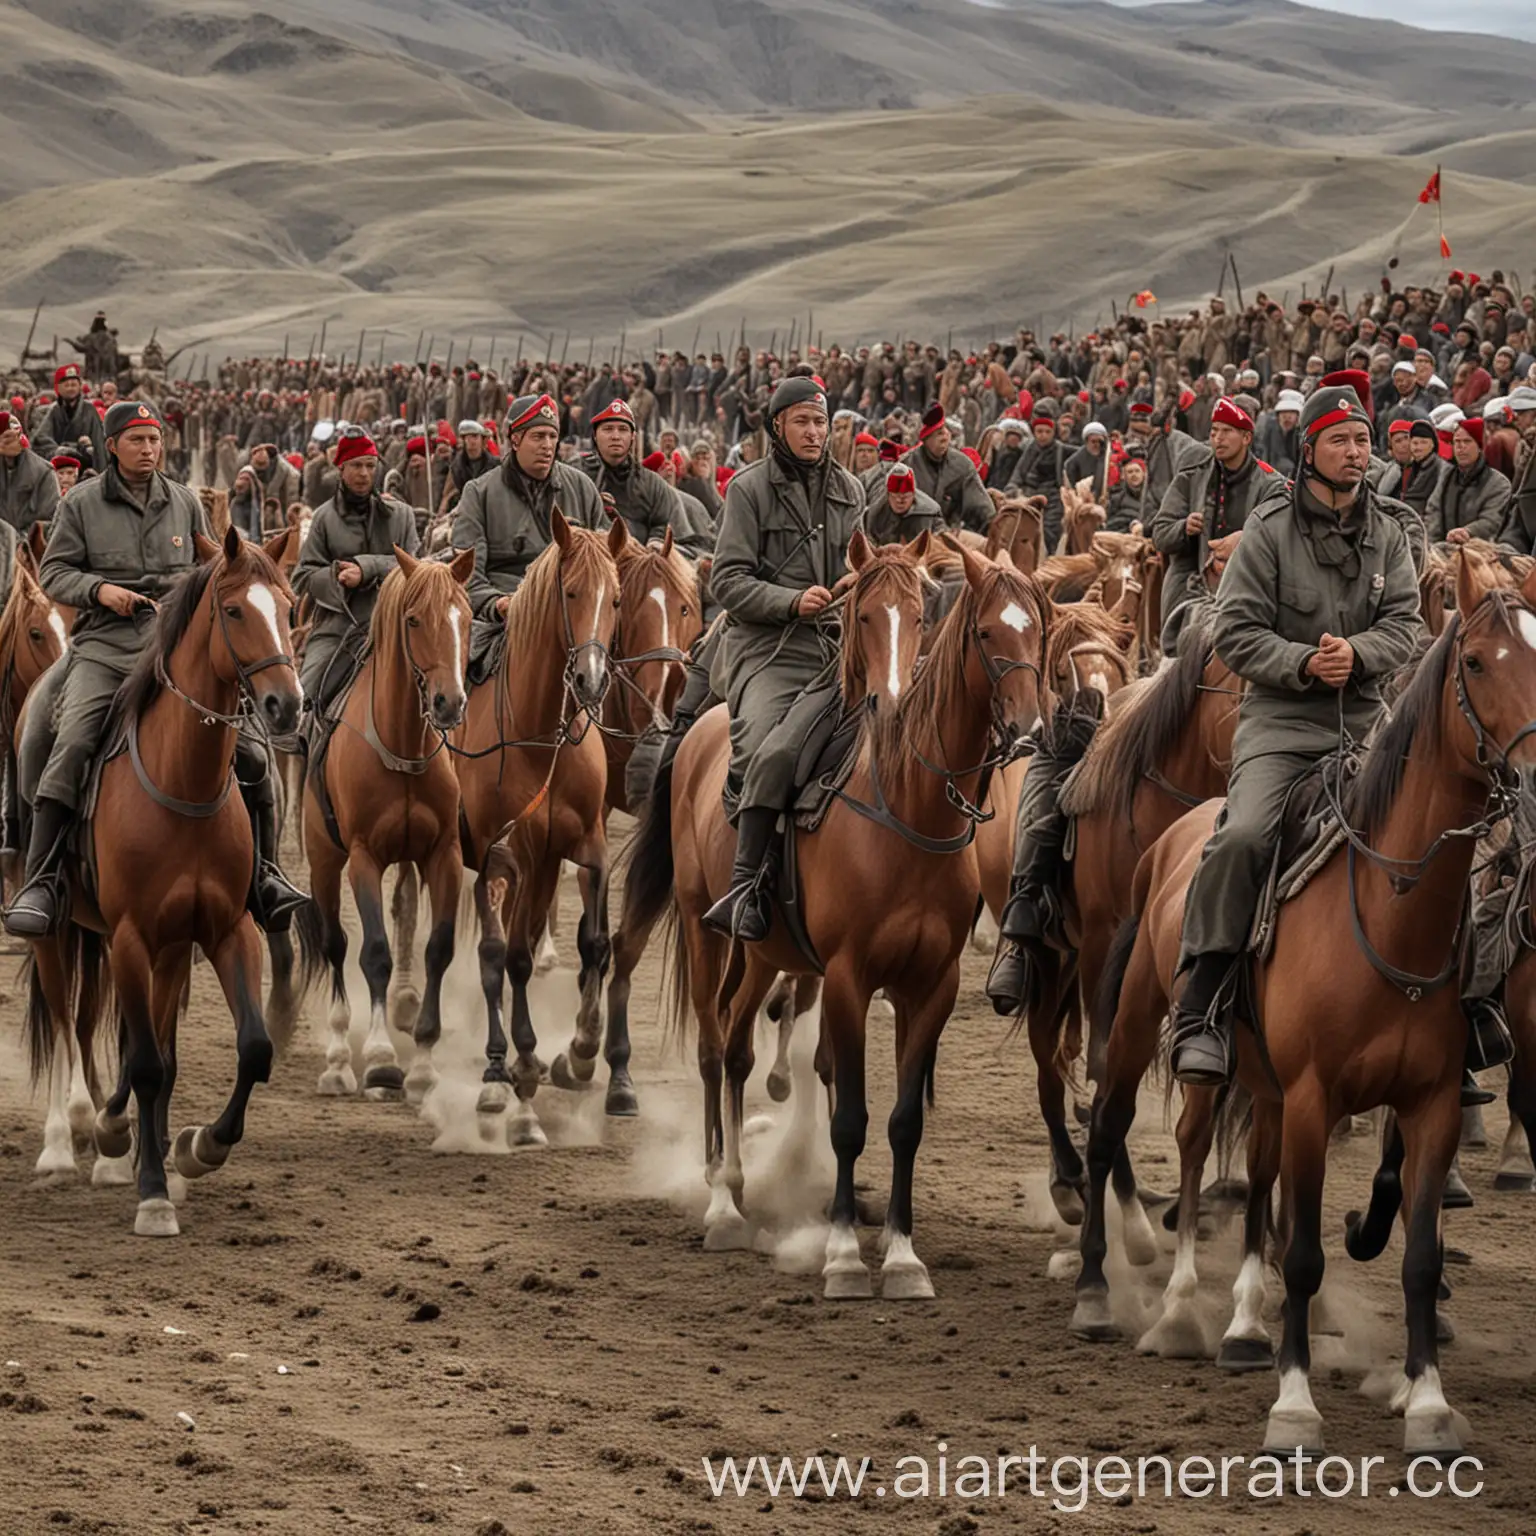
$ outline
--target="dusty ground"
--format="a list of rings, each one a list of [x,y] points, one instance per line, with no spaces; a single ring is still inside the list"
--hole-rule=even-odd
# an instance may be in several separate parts
[[[14,990],[0,1013],[0,1533],[405,1530],[421,1525],[476,1533],[791,1532],[852,1522],[854,1530],[962,1533],[1066,1528],[1144,1532],[1388,1530],[1528,1531],[1533,1424],[1529,1203],[1491,1193],[1492,1151],[1464,1158],[1479,1208],[1451,1226],[1473,1263],[1452,1271],[1459,1341],[1446,1352],[1447,1395],[1471,1420],[1487,1490],[1475,1501],[1400,1502],[1381,1480],[1401,1472],[1400,1427],[1360,1386],[1399,1346],[1396,1246],[1371,1270],[1350,1269],[1338,1241],[1341,1212],[1366,1189],[1370,1143],[1342,1144],[1330,1189],[1330,1289],[1345,1337],[1319,1340],[1316,1391],[1334,1453],[1388,1458],[1371,1500],[1094,1502],[1073,1520],[1013,1488],[1008,1497],[826,1500],[710,1497],[701,1457],[826,1453],[874,1457],[870,1483],[892,1481],[898,1455],[979,1454],[1253,1454],[1275,1386],[1271,1375],[1226,1380],[1207,1362],[1170,1362],[1069,1339],[1070,1285],[1046,1276],[1059,1237],[1044,1214],[1044,1145],[1023,1051],[978,1003],[984,962],[975,955],[939,1061],[938,1098],[917,1170],[917,1243],[940,1292],[934,1303],[827,1303],[820,1298],[816,1233],[792,1222],[815,1214],[828,1187],[823,1131],[796,1158],[793,1117],[754,1084],[754,1106],[777,1117],[754,1136],[747,1193],[783,1212],[762,1253],[702,1253],[697,1087],[689,1063],[662,1053],[653,958],[635,988],[641,1120],[605,1123],[597,1104],[541,1091],[550,1149],[487,1157],[433,1151],[437,1130],[407,1106],[317,1100],[318,1049],[306,1037],[255,1099],[248,1140],[225,1169],[191,1191],[179,1241],[132,1237],[133,1191],[34,1183],[41,1120],[19,1070]],[[183,1051],[176,1125],[207,1118],[222,1103],[232,1071],[231,1026],[201,970]],[[482,1023],[474,985],[456,969],[448,1027],[466,1045],[433,1110],[447,1145],[475,1143],[469,1055]],[[889,1167],[882,1126],[891,1101],[888,1028],[874,1025],[869,1183],[883,1193]],[[539,983],[538,1015],[547,1052],[564,1043],[575,996],[569,973]],[[1144,1183],[1170,1186],[1170,1142],[1153,1107],[1136,1133]],[[1168,1257],[1119,1292],[1127,1317],[1149,1317],[1169,1267]],[[1203,1260],[1218,1329],[1233,1268],[1231,1232]]]

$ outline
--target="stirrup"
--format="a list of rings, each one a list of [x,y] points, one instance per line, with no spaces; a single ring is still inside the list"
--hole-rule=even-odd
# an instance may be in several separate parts
[[[1515,1043],[1502,1006],[1495,996],[1465,1000],[1463,1005],[1468,1024],[1468,1032],[1465,1062],[1469,1072],[1477,1072],[1507,1065],[1515,1055]]]
[[[0,920],[9,936],[28,939],[48,937],[58,931],[60,916],[60,907],[56,876],[49,872],[42,872],[24,885],[6,908]]]
[[[1220,1088],[1230,1082],[1235,1070],[1235,1043],[1233,1027],[1224,1017],[1219,1021],[1214,1007],[1211,1013],[1197,1015],[1178,1010],[1173,1017],[1173,1040],[1170,1055],[1170,1067],[1176,1079],[1187,1086]]]
[[[1029,987],[1031,960],[1023,946],[1015,940],[1000,935],[996,952],[985,983],[985,992],[998,1016],[1009,1017],[1018,1012],[1024,1005]]]

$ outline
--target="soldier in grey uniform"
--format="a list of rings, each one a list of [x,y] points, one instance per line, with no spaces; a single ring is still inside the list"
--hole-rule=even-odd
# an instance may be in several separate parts
[[[794,377],[779,384],[769,404],[770,455],[732,478],[723,508],[712,578],[713,591],[727,614],[714,671],[729,708],[731,756],[725,799],[739,802],[737,851],[729,890],[704,917],[708,926],[750,942],[765,937],[770,920],[769,860],[776,823],[792,795],[795,763],[807,729],[836,693],[839,626],[826,612],[833,601],[832,589],[845,573],[849,540],[863,517],[864,493],[859,481],[828,452],[829,414],[823,386],[814,378]]]
[[[909,541],[925,531],[935,536],[946,528],[943,513],[937,502],[917,488],[915,478],[909,464],[900,463],[891,467],[878,494],[872,494],[865,518],[866,535],[875,545]]]
[[[1382,709],[1381,680],[1411,659],[1420,631],[1418,586],[1408,537],[1391,509],[1364,483],[1370,462],[1371,422],[1353,389],[1330,385],[1312,394],[1301,417],[1302,466],[1290,497],[1272,497],[1253,511],[1225,572],[1216,602],[1214,645],[1224,662],[1250,685],[1241,703],[1227,803],[1187,894],[1179,970],[1188,974],[1173,1013],[1173,1070],[1181,1082],[1209,1086],[1227,1082],[1235,1061],[1232,1026],[1222,1002],[1223,988],[1235,960],[1245,949],[1280,831],[1286,798],[1299,777],[1338,746],[1341,690],[1343,725],[1354,739],[1362,740]],[[1489,997],[1472,1006],[1469,1060],[1481,1068],[1508,1059],[1511,1045],[1497,1003]]]
[[[312,601],[316,612],[306,644],[301,679],[306,698],[319,718],[342,696],[360,667],[380,586],[396,565],[395,545],[414,555],[420,550],[415,515],[409,505],[374,490],[379,459],[377,447],[363,428],[351,427],[339,438],[335,460],[340,476],[336,494],[316,510],[293,579],[294,590]]]
[[[58,482],[50,463],[24,444],[22,419],[7,409],[0,409],[0,519],[19,532],[26,532],[34,522],[51,520],[59,499]]]
[[[5,912],[4,926],[13,936],[33,938],[51,934],[58,922],[55,885],[68,831],[78,809],[114,695],[147,641],[157,599],[195,564],[194,533],[208,533],[202,506],[194,492],[155,470],[162,447],[161,424],[152,406],[136,400],[119,402],[108,411],[104,425],[110,465],[104,474],[77,485],[59,505],[40,572],[42,588],[56,602],[79,610],[56,705],[57,733],[36,790],[24,885]],[[236,772],[252,823],[257,861],[251,896],[252,913],[268,931],[282,931],[306,896],[289,884],[277,865],[276,795],[265,749],[241,736],[237,743]]]
[[[668,527],[673,527],[675,543],[690,554],[702,553],[691,530],[682,524],[674,491],[658,473],[635,462],[636,421],[628,401],[618,397],[593,416],[590,424],[595,451],[582,455],[578,465],[602,495],[611,501],[615,512],[624,518],[631,534],[642,546],[663,539]]]
[[[454,517],[452,541],[456,550],[475,548],[477,560],[466,588],[474,614],[469,663],[471,684],[485,681],[498,667],[507,603],[532,564],[551,543],[551,512],[557,507],[572,526],[595,530],[608,527],[597,487],[579,469],[558,460],[560,408],[551,396],[546,393],[519,397],[510,408],[505,432],[506,445],[499,468],[466,484]]]
[[[1228,397],[1221,397],[1212,413],[1210,445],[1192,450],[1179,469],[1152,520],[1149,536],[1168,561],[1162,592],[1162,648],[1165,655],[1175,653],[1185,609],[1191,599],[1205,596],[1205,571],[1213,559],[1221,563],[1228,559],[1250,512],[1272,494],[1285,492],[1286,478],[1258,460],[1252,452],[1254,423],[1244,410]]]
[[[977,468],[965,454],[952,445],[951,434],[941,405],[934,403],[924,413],[919,431],[919,443],[901,458],[913,472],[918,490],[939,504],[948,527],[965,527],[979,533],[985,532],[993,517],[993,504],[981,482]]]

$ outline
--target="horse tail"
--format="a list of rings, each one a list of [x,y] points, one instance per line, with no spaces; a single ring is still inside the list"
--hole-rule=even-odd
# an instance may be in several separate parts
[[[79,929],[75,973],[77,985],[74,1007],[75,1033],[86,1083],[93,1100],[99,1099],[101,1092],[94,1045],[96,1031],[102,1020],[114,1011],[109,956],[104,936],[91,930]]]
[[[626,856],[622,925],[633,931],[648,929],[660,920],[672,903],[675,876],[672,844],[671,763],[659,765],[652,792],[644,804]]]
[[[56,1045],[53,1015],[44,993],[34,953],[30,947],[22,967],[22,976],[27,988],[26,1031],[30,1077],[34,1086],[50,1072]]]
[[[331,970],[326,948],[325,923],[318,903],[311,896],[293,914],[293,932],[297,939],[298,953],[297,991],[302,1001]]]
[[[94,1037],[101,1018],[112,1010],[112,990],[105,942],[99,934],[71,926],[58,941],[60,970],[67,990],[61,1001],[63,1013],[73,1019],[75,1035],[82,1055],[82,1069],[94,1098],[100,1086],[94,1059]],[[58,1044],[57,1021],[44,988],[34,952],[29,953],[23,965],[22,975],[27,987],[26,1030],[30,1075],[34,1084],[44,1078],[52,1067]]]
[[[1357,1209],[1346,1215],[1346,1252],[1356,1261],[1367,1262],[1376,1258],[1382,1253],[1390,1239],[1402,1201],[1401,1169],[1405,1153],[1404,1141],[1396,1116],[1392,1116],[1384,1136],[1380,1163],[1373,1180],[1369,1207],[1363,1216]]]
[[[688,1038],[692,1021],[691,959],[687,943],[682,931],[677,907],[673,902],[662,918],[662,963],[667,979],[662,1021],[663,1033],[662,1048],[664,1054],[675,1043],[680,1052]]]

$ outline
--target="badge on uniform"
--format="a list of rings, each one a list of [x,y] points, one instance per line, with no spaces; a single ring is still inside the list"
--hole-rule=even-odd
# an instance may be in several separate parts
[[[183,541],[181,535],[173,535],[171,539],[171,543],[173,547],[178,549],[182,547]]]
[[[1372,578],[1371,585],[1373,590],[1378,591],[1382,590],[1385,585],[1385,577],[1383,573],[1375,573]]]

